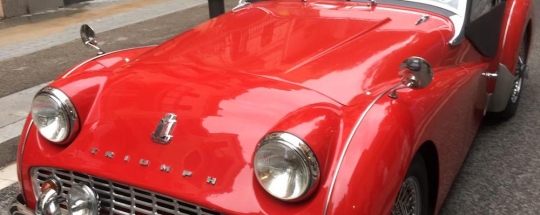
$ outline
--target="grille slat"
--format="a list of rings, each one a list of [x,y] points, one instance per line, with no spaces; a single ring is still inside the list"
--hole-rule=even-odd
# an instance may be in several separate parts
[[[114,182],[97,177],[77,172],[48,168],[40,168],[32,168],[32,174],[34,183],[38,183],[40,188],[45,179],[52,178],[57,179],[61,185],[62,192],[61,196],[65,198],[70,189],[73,184],[83,183],[89,186],[100,196],[101,206],[100,215],[119,215],[142,214],[185,215],[221,215],[221,213],[186,202],[149,191]],[[59,205],[64,208],[68,208],[65,202]]]

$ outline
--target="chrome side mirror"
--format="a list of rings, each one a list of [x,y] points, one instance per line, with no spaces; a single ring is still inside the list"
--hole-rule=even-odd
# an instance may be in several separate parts
[[[246,6],[247,5],[252,4],[246,0],[239,0],[238,5],[233,8],[232,10],[233,12],[238,10]]]
[[[422,58],[418,57],[410,57],[404,60],[400,66],[398,74],[402,85],[395,87],[389,95],[389,97],[396,99],[397,97],[397,90],[405,88],[418,89],[423,89],[430,85],[433,79],[433,72],[431,66],[427,61]]]
[[[85,45],[95,49],[98,50],[98,55],[104,54],[105,52],[101,50],[102,49],[98,47],[98,43],[96,38],[94,30],[88,25],[87,24],[83,24],[80,29],[80,35],[82,40]]]

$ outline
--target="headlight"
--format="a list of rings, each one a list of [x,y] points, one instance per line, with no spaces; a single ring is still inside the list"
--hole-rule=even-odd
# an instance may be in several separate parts
[[[302,199],[312,192],[318,183],[319,175],[319,165],[314,153],[304,141],[297,137],[291,134],[282,132],[275,132],[265,136],[258,146],[254,158],[254,168],[255,174],[260,184],[268,193],[277,198],[286,201],[297,201]]]
[[[78,116],[75,108],[66,94],[59,90],[51,87],[45,87],[36,95],[33,101],[31,112],[34,124],[38,129],[41,135],[50,141],[59,144],[66,144],[78,131],[79,127]]]
[[[72,186],[67,196],[67,202],[69,214],[76,215],[95,215],[99,214],[99,205],[100,203],[98,194],[91,189],[88,185],[82,184],[77,184]]]

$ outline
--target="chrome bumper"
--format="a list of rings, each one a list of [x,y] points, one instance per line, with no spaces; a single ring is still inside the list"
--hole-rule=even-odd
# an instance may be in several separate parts
[[[10,206],[9,211],[8,213],[11,215],[34,215],[35,213],[30,209],[26,206],[26,203],[23,198],[21,194],[19,194],[13,201]]]

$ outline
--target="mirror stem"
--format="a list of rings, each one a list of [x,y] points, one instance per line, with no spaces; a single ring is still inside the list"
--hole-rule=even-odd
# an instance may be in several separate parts
[[[102,50],[102,49],[97,46],[92,44],[88,41],[89,42],[85,42],[85,45],[87,45],[97,50],[98,50],[98,55],[101,55],[106,53]]]
[[[402,84],[399,84],[390,89],[391,93],[388,96],[393,99],[397,99],[398,97],[397,90],[406,88],[408,87]]]

